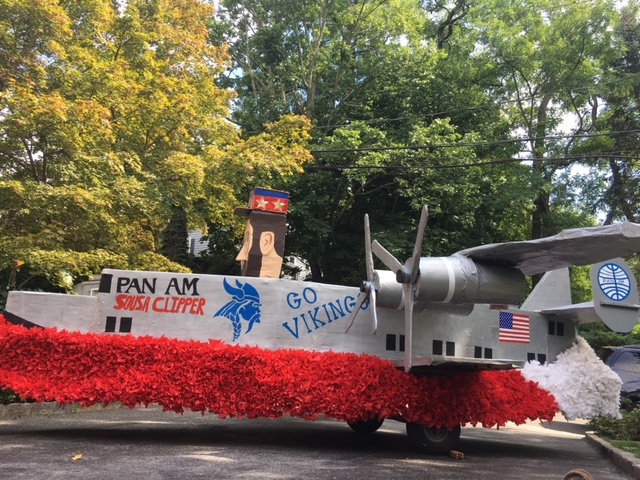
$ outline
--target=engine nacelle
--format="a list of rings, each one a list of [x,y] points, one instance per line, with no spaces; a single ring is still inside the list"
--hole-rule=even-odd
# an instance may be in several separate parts
[[[524,275],[519,269],[478,264],[469,258],[461,255],[453,255],[449,257],[421,257],[420,262],[420,276],[417,282],[414,311],[433,309],[459,315],[468,315],[476,303],[517,305],[525,299],[528,286]],[[393,271],[378,271],[374,274],[377,293],[377,305],[383,308],[402,309],[404,305],[402,284],[398,282]]]

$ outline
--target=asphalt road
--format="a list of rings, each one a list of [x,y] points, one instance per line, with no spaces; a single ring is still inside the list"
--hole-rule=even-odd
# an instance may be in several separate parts
[[[222,420],[213,415],[163,413],[159,408],[102,410],[46,417],[25,417],[14,420],[0,420],[0,479],[98,479],[102,480],[209,479],[429,479],[437,480],[481,479],[537,479],[560,480],[573,468],[585,469],[597,480],[629,479],[584,440],[585,425],[559,421],[543,427],[538,421],[521,427],[507,426],[499,430],[465,427],[456,449],[464,453],[465,459],[455,460],[447,456],[425,456],[416,451],[406,436],[404,424],[388,421],[372,436],[359,436],[343,423],[324,419],[313,422],[290,418],[271,420]]]

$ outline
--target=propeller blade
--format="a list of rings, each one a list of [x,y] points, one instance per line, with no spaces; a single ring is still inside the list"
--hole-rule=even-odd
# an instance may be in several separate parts
[[[389,252],[376,240],[370,245],[373,252],[389,269],[395,273],[403,270],[403,265]]]
[[[378,324],[376,306],[376,301],[377,293],[374,286],[372,286],[369,299],[370,301],[369,305],[371,309],[372,313],[373,323],[373,333],[376,334]]]
[[[361,289],[362,295],[359,295],[358,299],[353,311],[347,320],[349,321],[345,331],[346,334],[353,324],[358,313],[366,301],[369,300],[369,304],[372,308],[373,324],[373,333],[375,334],[377,330],[376,294],[375,284],[374,282],[376,277],[374,268],[372,252],[369,217],[365,214],[364,222],[365,232],[365,246],[366,256],[365,260],[367,276],[367,280],[363,282]]]
[[[428,218],[428,209],[425,205],[422,210],[416,240],[412,257],[410,263],[411,278],[410,283],[415,284],[420,272],[419,265],[421,256],[423,240]]]
[[[372,310],[373,324],[373,333],[377,333],[377,324],[378,326],[376,307],[376,294],[375,286],[370,282],[365,282],[365,287],[362,295],[359,295],[355,306],[351,314],[347,319],[348,323],[345,333],[349,331],[354,322],[357,315],[366,301],[369,300],[369,305]]]
[[[404,363],[404,368],[407,373],[411,370],[412,364],[412,321],[414,298],[414,288],[412,284],[405,283],[403,286],[405,307],[404,305],[405,321],[405,340]]]
[[[354,322],[356,317],[362,306],[369,296],[371,294],[367,291],[362,293],[362,294],[358,296],[357,302],[351,314],[348,319],[348,324],[346,328],[345,333],[349,331]]]
[[[364,219],[365,248],[366,257],[365,260],[367,277],[367,281],[373,282],[374,278],[374,268],[371,244],[370,226],[368,214],[365,214]]]

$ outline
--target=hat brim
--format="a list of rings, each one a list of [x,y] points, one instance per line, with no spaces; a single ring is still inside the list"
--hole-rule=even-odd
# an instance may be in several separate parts
[[[241,207],[236,207],[234,210],[234,214],[235,216],[244,217],[248,217],[250,213],[253,209]]]

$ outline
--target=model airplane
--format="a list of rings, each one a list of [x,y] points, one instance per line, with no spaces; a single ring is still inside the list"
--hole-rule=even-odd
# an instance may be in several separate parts
[[[375,241],[371,242],[367,218],[365,222],[367,278],[361,288],[347,287],[281,279],[113,270],[103,270],[96,297],[30,292],[10,292],[4,316],[11,322],[28,326],[55,327],[61,330],[207,341],[214,339],[233,345],[252,345],[271,350],[282,349],[363,353],[389,360],[397,367],[418,376],[470,370],[502,370],[522,367],[529,359],[549,363],[575,343],[578,324],[603,320],[614,330],[628,333],[637,323],[640,310],[636,282],[627,264],[618,257],[640,252],[640,225],[629,223],[564,231],[558,235],[538,240],[487,245],[465,250],[448,257],[426,258],[420,255],[428,215],[424,208],[412,257],[402,264]],[[408,423],[407,430],[411,438],[424,449],[435,451],[449,450],[460,434],[460,428],[451,430]],[[568,266],[593,264],[594,303],[571,306]],[[525,276],[547,272],[526,300],[527,284]],[[376,420],[350,424],[355,430],[375,431],[383,422]],[[372,253],[376,255],[390,270],[374,270]]]

